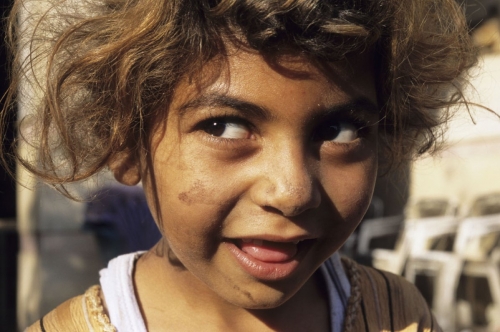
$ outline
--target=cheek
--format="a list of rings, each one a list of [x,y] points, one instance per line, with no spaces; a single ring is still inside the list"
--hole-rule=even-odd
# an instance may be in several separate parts
[[[327,183],[324,187],[326,192],[342,220],[355,228],[365,214],[371,200],[377,174],[377,162],[376,157],[372,157],[357,163],[351,163],[344,165],[337,165],[328,169],[325,178]]]
[[[200,258],[208,259],[215,254],[220,239],[224,221],[231,208],[232,201],[224,198],[225,192],[206,174],[181,167],[170,166],[165,172],[157,175],[155,183],[157,188],[158,207],[154,215],[170,248],[176,256],[182,261]],[[152,194],[149,199],[154,199]]]

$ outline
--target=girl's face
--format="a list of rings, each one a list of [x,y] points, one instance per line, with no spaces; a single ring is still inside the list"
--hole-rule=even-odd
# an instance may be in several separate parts
[[[271,66],[259,55],[241,51],[228,57],[228,66],[208,84],[186,80],[179,85],[174,94],[166,123],[158,125],[152,140],[150,167],[142,167],[143,184],[151,207],[168,246],[170,263],[183,266],[180,270],[189,271],[182,281],[199,284],[228,302],[246,308],[268,308],[280,305],[298,291],[320,265],[341,246],[360,221],[370,201],[377,172],[377,129],[378,111],[371,60],[363,57],[333,64],[327,74],[303,59],[282,60],[278,66]]]

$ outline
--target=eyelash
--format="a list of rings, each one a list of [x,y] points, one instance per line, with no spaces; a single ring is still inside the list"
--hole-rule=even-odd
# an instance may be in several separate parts
[[[363,138],[367,136],[370,130],[371,125],[371,121],[368,120],[363,117],[358,116],[354,115],[354,111],[350,111],[352,112],[341,114],[337,114],[334,116],[327,116],[322,119],[319,122],[323,125],[346,123],[353,126],[356,130],[358,138]],[[347,143],[337,142],[331,141],[331,143],[339,144],[341,145],[350,144],[351,142]],[[314,132],[316,132],[321,128],[321,125],[316,126]],[[313,134],[313,141],[314,139],[314,133]]]
[[[230,114],[216,115],[209,115],[204,119],[200,120],[194,129],[199,131],[203,131],[206,133],[205,137],[209,142],[219,144],[228,145],[241,144],[242,139],[228,138],[221,137],[209,134],[206,130],[211,123],[219,122],[226,123],[233,123],[241,125],[246,127],[251,132],[255,132],[255,127],[248,121],[238,116]]]
[[[251,132],[255,132],[255,126],[245,119],[231,114],[224,114],[220,115],[209,115],[204,119],[200,120],[195,127],[195,130],[203,131],[206,133],[206,137],[210,142],[227,145],[241,144],[241,141],[247,139],[226,138],[209,134],[207,131],[208,126],[212,123],[218,122],[223,123],[233,123],[244,126]],[[371,122],[363,117],[356,116],[352,110],[351,112],[342,114],[335,114],[335,116],[327,116],[318,121],[323,124],[333,124],[346,123],[351,125],[356,128],[357,138],[351,142],[346,142],[324,141],[338,145],[350,145],[359,138],[363,138],[367,136],[370,131]],[[321,126],[320,125],[316,125],[312,133],[312,140],[316,142],[315,134]]]

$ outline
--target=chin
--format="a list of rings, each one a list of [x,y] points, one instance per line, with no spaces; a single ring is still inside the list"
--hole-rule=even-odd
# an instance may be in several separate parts
[[[295,295],[300,288],[298,289],[283,291],[270,286],[261,284],[257,289],[238,289],[237,294],[232,294],[231,298],[225,300],[236,306],[250,310],[269,309],[279,308]]]
[[[287,297],[273,298],[267,297],[269,298],[261,299],[257,299],[249,301],[244,301],[244,303],[240,303],[238,306],[249,310],[253,310],[272,309],[279,307],[285,303],[289,298]]]

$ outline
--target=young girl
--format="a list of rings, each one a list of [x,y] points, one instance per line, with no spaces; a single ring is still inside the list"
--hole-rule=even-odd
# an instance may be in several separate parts
[[[82,180],[108,167],[119,182],[132,186],[142,181],[150,209],[163,237],[151,251],[117,257],[101,273],[100,285],[91,288],[83,295],[69,300],[30,327],[28,331],[424,331],[440,330],[417,290],[398,276],[357,265],[335,253],[361,220],[368,207],[380,164],[386,170],[436,148],[440,125],[448,120],[448,108],[462,101],[460,88],[465,71],[475,62],[462,12],[454,0],[240,0],[93,0],[76,4],[56,0],[38,21],[32,34],[16,31],[14,73],[15,85],[20,81],[39,82],[43,96],[25,138],[38,147],[39,155],[33,160],[17,158],[27,169],[63,191],[66,183]],[[11,27],[22,26],[23,10],[34,4],[27,0],[16,0],[10,19]],[[46,62],[46,69],[40,70],[40,61]]]

